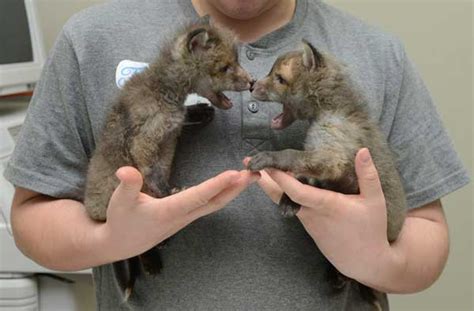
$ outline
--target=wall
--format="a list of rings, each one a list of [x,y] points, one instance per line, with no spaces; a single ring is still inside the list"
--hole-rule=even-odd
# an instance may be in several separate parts
[[[473,151],[472,147],[473,137],[472,125],[473,117],[473,87],[472,68],[473,37],[472,28],[473,2],[464,0],[327,0],[327,2],[348,11],[365,20],[399,36],[405,44],[409,56],[413,59],[425,80],[436,102],[438,110],[461,158],[472,174]],[[472,233],[473,219],[473,184],[447,197],[443,201],[450,227],[451,241],[451,252],[446,269],[437,283],[429,289],[415,295],[391,295],[392,310],[473,310],[473,237]],[[39,0],[39,8],[46,48],[50,48],[61,26],[73,12],[92,4],[102,2],[98,0]],[[77,293],[86,309],[92,308],[93,294],[92,284],[84,280],[78,280]]]
[[[35,0],[38,10],[39,17],[43,33],[43,38],[46,51],[48,51],[53,45],[56,38],[65,22],[75,13],[89,6],[100,3],[105,2],[104,0]]]

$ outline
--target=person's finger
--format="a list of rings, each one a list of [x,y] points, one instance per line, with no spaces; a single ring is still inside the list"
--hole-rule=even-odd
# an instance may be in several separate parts
[[[217,195],[209,201],[207,205],[202,206],[190,212],[189,215],[191,221],[209,214],[214,212],[224,207],[244,190],[252,183],[256,181],[260,178],[260,174],[258,172],[240,171],[241,176],[237,181]]]
[[[195,186],[189,188],[176,194],[160,199],[162,206],[168,206],[173,209],[180,211],[186,214],[197,208],[207,204],[212,198],[237,181],[240,176],[239,171],[226,171]]]
[[[111,205],[116,205],[115,202],[125,206],[128,204],[133,204],[137,199],[140,194],[141,189],[143,184],[143,179],[141,173],[136,169],[132,167],[122,167],[117,170],[116,175],[120,182],[120,183],[115,190],[110,199]]]
[[[372,199],[376,199],[383,198],[383,192],[377,170],[372,160],[369,150],[367,148],[363,148],[356,153],[355,163],[355,167],[359,185],[361,195],[365,198]]]
[[[278,185],[278,184],[273,181],[266,171],[262,170],[261,172],[260,170],[261,176],[261,177],[258,181],[259,185],[270,198],[273,202],[278,204],[280,200],[283,193],[281,189]],[[252,157],[245,157],[242,162],[246,168],[251,158]]]
[[[258,181],[259,186],[263,189],[265,193],[269,196],[274,203],[278,204],[283,194],[282,190],[276,182],[269,176],[267,172],[263,170],[263,171],[259,172],[261,173],[261,177]]]
[[[283,192],[284,192],[295,202],[301,205],[309,207],[325,207],[329,205],[333,202],[334,192],[317,188],[312,186],[306,185],[302,183],[292,176],[286,173],[279,170],[271,169],[267,169],[265,170],[272,179],[276,182]]]

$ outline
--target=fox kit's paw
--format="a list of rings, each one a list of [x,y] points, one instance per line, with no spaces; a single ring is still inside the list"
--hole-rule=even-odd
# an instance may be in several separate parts
[[[162,264],[161,257],[159,251],[159,247],[155,246],[149,250],[139,256],[140,261],[142,265],[144,271],[146,275],[150,276],[159,274],[162,268]]]
[[[252,157],[247,166],[247,169],[251,171],[259,171],[264,169],[265,168],[270,168],[275,167],[273,158],[270,152],[260,152],[253,156]]]
[[[152,179],[145,178],[144,183],[145,181],[145,193],[146,193],[156,198],[163,198],[169,196],[172,190],[171,189],[167,182],[163,179],[156,179],[152,180]]]
[[[175,187],[171,189],[170,195],[176,194],[187,189],[187,187]]]
[[[149,276],[153,276],[158,275],[161,271],[162,267],[161,263],[152,262],[146,261],[148,262],[143,262],[143,269],[146,275]]]

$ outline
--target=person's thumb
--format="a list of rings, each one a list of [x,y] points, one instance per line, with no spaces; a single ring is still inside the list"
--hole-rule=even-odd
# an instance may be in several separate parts
[[[371,156],[369,150],[366,148],[361,148],[356,155],[355,163],[355,167],[359,185],[361,195],[367,199],[378,199],[383,198],[383,193],[378,173]]]
[[[136,201],[140,193],[143,183],[143,179],[141,173],[136,169],[132,167],[122,167],[117,170],[116,175],[120,182],[120,183],[115,190],[110,200],[110,204],[114,204],[127,205],[132,203]]]

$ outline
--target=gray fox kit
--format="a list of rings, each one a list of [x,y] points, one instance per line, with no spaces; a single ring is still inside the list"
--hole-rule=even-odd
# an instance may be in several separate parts
[[[231,109],[232,103],[221,91],[241,91],[249,89],[253,81],[247,72],[238,64],[235,37],[231,32],[218,27],[202,24],[193,24],[177,34],[161,51],[156,60],[144,71],[133,76],[125,85],[114,103],[106,120],[99,142],[89,164],[84,203],[89,216],[98,221],[105,221],[108,202],[119,182],[115,175],[116,170],[123,166],[132,166],[138,168],[144,179],[143,192],[157,198],[169,195],[171,191],[168,182],[178,136],[185,120],[186,111],[184,105],[185,98],[190,93],[196,93],[208,99],[215,106],[222,109]],[[158,252],[155,247],[140,256],[114,263],[114,272],[120,287],[124,292],[125,300],[129,297],[138,274],[143,270],[148,274],[157,274],[161,268],[161,262]]]
[[[370,119],[363,97],[351,82],[340,64],[332,57],[317,50],[307,42],[303,40],[303,50],[290,52],[278,58],[268,76],[256,82],[251,95],[262,101],[275,101],[283,104],[283,113],[273,118],[271,127],[280,130],[286,128],[296,119],[309,120],[310,124],[306,137],[303,151],[290,149],[279,151],[264,151],[253,156],[248,164],[248,170],[257,171],[266,168],[273,168],[293,172],[300,181],[307,184],[347,194],[358,194],[359,190],[354,164],[355,154],[363,147],[369,148],[380,178],[386,202],[388,227],[387,238],[391,242],[397,238],[403,224],[407,207],[404,190],[390,150],[376,123]],[[284,194],[280,200],[279,206],[284,216],[294,216],[301,207]],[[373,291],[361,285],[361,294],[380,308]]]

